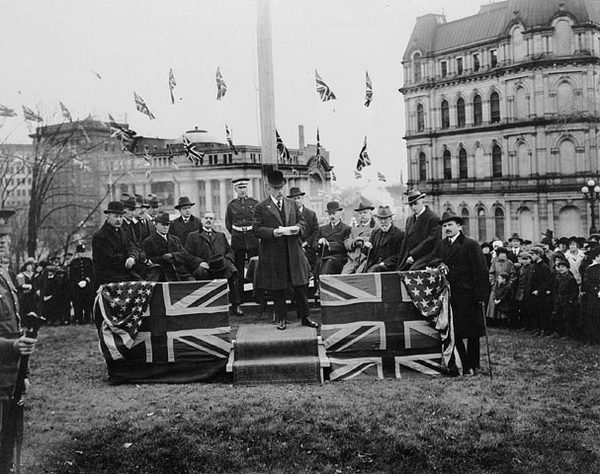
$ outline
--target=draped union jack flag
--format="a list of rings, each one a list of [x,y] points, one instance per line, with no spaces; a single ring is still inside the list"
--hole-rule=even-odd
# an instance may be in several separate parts
[[[322,79],[317,71],[315,69],[316,86],[316,90],[320,97],[321,101],[325,102],[331,100],[335,100],[336,96],[330,88]]]
[[[276,143],[278,155],[280,159],[280,161],[290,161],[290,154],[282,139],[277,130],[276,131]]]

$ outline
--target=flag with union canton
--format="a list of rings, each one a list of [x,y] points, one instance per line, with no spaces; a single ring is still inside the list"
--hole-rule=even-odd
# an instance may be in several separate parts
[[[102,321],[99,332],[101,349],[106,361],[112,383],[138,383],[151,382],[182,383],[217,380],[223,377],[231,348],[228,303],[228,289],[226,280],[210,280],[206,281],[164,283],[128,282],[106,285],[100,288],[94,308],[96,319]],[[152,285],[146,309],[142,311],[136,308],[132,314],[125,310],[125,317],[133,321],[135,330],[131,332],[115,331],[109,322],[113,311],[114,297],[107,295],[113,293],[111,285],[117,285],[134,299],[142,297]],[[137,325],[136,317],[141,321]],[[110,286],[111,292],[105,291]]]

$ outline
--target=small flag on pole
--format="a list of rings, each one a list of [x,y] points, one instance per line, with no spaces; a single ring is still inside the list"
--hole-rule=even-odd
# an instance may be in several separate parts
[[[227,142],[234,153],[236,156],[238,153],[234,145],[232,138],[232,136],[227,124],[225,124],[226,138]]]
[[[172,68],[170,68],[169,74],[169,78],[168,83],[170,91],[170,95],[172,103],[173,104],[175,103],[173,91],[176,85],[177,85]]]
[[[316,90],[320,97],[321,101],[325,102],[330,100],[334,100],[337,98],[333,92],[329,87],[322,79],[315,69],[316,85]]]
[[[372,83],[368,73],[368,71],[366,71],[366,84],[365,103],[365,107],[369,107],[372,101],[373,94]]]
[[[377,173],[377,177],[379,181],[386,182],[387,182],[385,175],[379,171]]]
[[[93,74],[98,78],[96,79],[102,80],[102,76],[96,71],[95,70],[91,70]]]
[[[278,156],[280,159],[280,161],[285,161],[283,160],[289,161],[290,159],[290,155],[289,151],[283,142],[277,130],[276,131],[276,140]]]
[[[155,117],[149,109],[144,100],[134,91],[134,99],[136,107],[137,110],[142,113],[148,116],[150,120],[155,119]]]
[[[362,178],[362,174],[359,171],[355,170],[354,171],[355,179],[357,179],[357,180]]]
[[[220,71],[220,67],[218,67],[216,73],[217,96],[217,100],[221,100],[225,95],[227,91],[227,86],[224,80]]]
[[[0,117],[13,117],[17,116],[17,113],[14,111],[15,110],[0,104]]]
[[[367,150],[367,137],[365,136],[363,148],[362,146],[357,163],[356,168],[356,169],[359,173],[365,167],[371,165],[371,163]]]
[[[195,166],[199,166],[203,164],[204,153],[197,149],[195,145],[191,143],[189,139],[184,135],[183,141],[186,155],[189,161]]]
[[[316,137],[317,141],[317,145],[316,156],[319,157],[321,153],[320,139],[319,128],[317,127]]]
[[[64,119],[70,122],[72,122],[72,117],[70,112],[66,106],[61,102],[63,101],[59,101],[59,104],[61,109],[62,115]]]
[[[22,106],[24,118],[27,121],[32,121],[41,122],[44,120],[39,115],[35,113],[29,108],[23,105]]]

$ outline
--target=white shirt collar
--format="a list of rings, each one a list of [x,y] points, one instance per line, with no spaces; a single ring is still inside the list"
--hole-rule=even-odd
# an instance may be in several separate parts
[[[449,239],[452,244],[454,243],[459,236],[460,234],[460,232],[458,232],[454,237],[450,237]]]

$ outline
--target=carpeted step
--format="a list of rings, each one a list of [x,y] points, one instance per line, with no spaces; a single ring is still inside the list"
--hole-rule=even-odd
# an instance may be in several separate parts
[[[283,357],[236,361],[234,363],[233,375],[235,384],[276,384],[299,383],[320,383],[320,369],[317,357],[296,356],[294,357]]]

